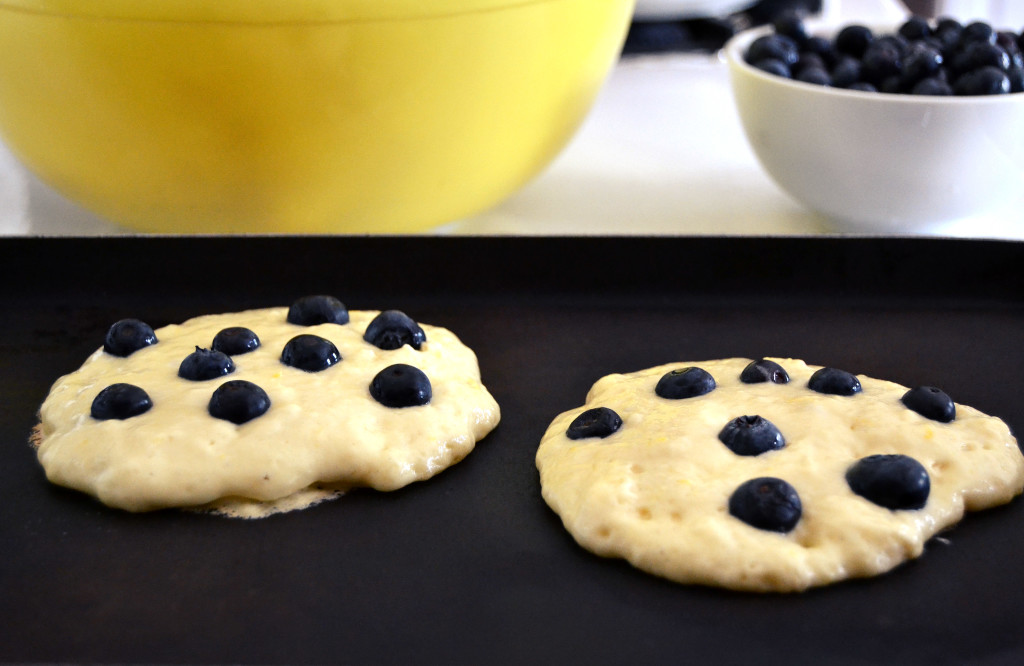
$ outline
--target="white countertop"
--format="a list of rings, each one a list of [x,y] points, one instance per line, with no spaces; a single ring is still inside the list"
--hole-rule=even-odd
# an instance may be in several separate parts
[[[760,168],[744,136],[730,94],[726,64],[715,55],[672,54],[623,58],[616,66],[582,128],[556,160],[521,191],[488,212],[436,229],[441,234],[566,234],[799,235],[832,233],[826,219],[796,203],[777,187]],[[0,235],[98,235],[134,233],[98,218],[61,197],[30,174],[0,144]],[[1004,211],[927,230],[928,234],[1024,239],[1024,194]],[[870,23],[897,21],[906,14],[895,0],[826,0],[825,20],[838,24],[855,20]]]

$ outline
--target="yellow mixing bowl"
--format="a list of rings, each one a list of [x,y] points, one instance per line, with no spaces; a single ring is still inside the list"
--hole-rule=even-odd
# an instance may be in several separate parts
[[[538,173],[567,142],[588,111],[619,50],[632,14],[634,0],[0,0],[0,136],[25,165],[62,194],[112,221],[141,230],[165,232],[411,232],[461,218],[496,204]]]

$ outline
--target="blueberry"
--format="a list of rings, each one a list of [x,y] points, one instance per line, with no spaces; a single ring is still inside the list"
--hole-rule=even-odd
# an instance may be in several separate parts
[[[747,415],[738,417],[730,421],[719,434],[719,440],[737,455],[748,456],[755,456],[773,450],[777,450],[785,447],[785,439],[777,427],[769,421],[758,415]]]
[[[880,82],[878,86],[878,92],[893,94],[898,94],[904,91],[901,82],[901,77],[897,75],[892,75]]]
[[[378,402],[386,407],[400,408],[425,405],[432,400],[432,388],[428,377],[418,368],[404,364],[394,364],[380,371],[372,380],[369,387],[370,394]]]
[[[907,89],[911,89],[916,83],[926,78],[937,76],[943,65],[943,57],[939,50],[931,46],[923,45],[914,45],[904,59],[901,77],[901,82]]]
[[[106,335],[104,343],[104,351],[115,356],[126,357],[138,350],[157,343],[158,341],[152,328],[146,323],[136,319],[123,319],[112,325]]]
[[[823,57],[815,52],[802,51],[798,60],[792,70],[798,74],[808,68],[821,69],[827,70],[827,66]]]
[[[765,58],[752,63],[753,67],[766,73],[784,78],[791,78],[792,74],[790,66],[780,60],[773,58]]]
[[[991,25],[983,21],[974,21],[963,26],[960,35],[960,42],[965,45],[972,42],[984,42],[995,43],[996,33]]]
[[[871,48],[882,48],[892,50],[901,58],[906,54],[910,46],[910,42],[906,39],[898,34],[886,34],[877,37],[871,44],[865,54],[866,55]]]
[[[874,38],[872,31],[868,28],[862,25],[858,25],[854,24],[843,27],[837,34],[834,40],[835,47],[838,52],[852,56],[856,58],[861,58]]]
[[[974,69],[981,67],[996,67],[1005,72],[1009,71],[1014,64],[1014,61],[1009,52],[997,44],[972,44],[968,49],[968,53],[974,56],[976,65]]]
[[[912,95],[948,96],[953,94],[953,90],[947,82],[937,77],[931,77],[920,80],[916,83],[911,90]]]
[[[862,387],[856,376],[848,372],[833,368],[825,367],[814,372],[808,382],[808,388],[819,393],[832,395],[851,396],[862,391]]]
[[[1010,56],[1005,50],[998,45],[986,42],[975,42],[968,45],[954,57],[952,65],[955,70],[960,73],[967,73],[983,67],[994,67],[1007,72],[1012,64]]]
[[[1024,55],[1017,41],[1017,34],[1007,31],[999,31],[996,35],[996,44],[1008,54],[1011,67],[1024,67]]]
[[[741,382],[749,384],[769,382],[779,384],[784,384],[790,382],[790,377],[784,368],[776,362],[766,359],[761,359],[752,362],[745,367],[740,376]]]
[[[958,21],[950,17],[941,17],[936,22],[933,31],[933,35],[942,43],[947,46],[953,46],[959,42],[963,31],[963,25]]]
[[[124,420],[144,413],[152,407],[152,401],[146,392],[140,387],[125,383],[115,383],[101,390],[94,399],[91,406],[91,417],[98,420],[108,420],[113,419]]]
[[[819,56],[825,66],[830,68],[834,66],[838,59],[838,55],[831,41],[825,37],[815,36],[810,36],[802,46],[802,52],[805,54],[814,54]]]
[[[756,38],[749,46],[746,57],[748,62],[752,64],[768,59],[778,60],[789,66],[795,64],[799,56],[799,48],[795,41],[782,35],[770,34]]]
[[[955,95],[967,96],[1009,94],[1011,90],[1011,82],[1007,73],[996,67],[983,67],[958,77],[953,86],[953,91]]]
[[[842,56],[833,67],[831,74],[834,87],[849,88],[855,83],[859,81],[861,76],[861,65],[860,60],[851,56]]]
[[[396,350],[407,344],[416,350],[420,350],[421,346],[426,339],[423,329],[411,318],[399,310],[388,310],[380,313],[369,324],[364,335],[364,340],[383,350]]]
[[[946,46],[940,38],[934,34],[933,34],[925,38],[911,42],[911,47],[916,45],[923,46],[927,46],[935,49],[939,51],[939,53],[945,56],[946,50]]]
[[[786,533],[792,530],[800,520],[802,513],[802,506],[799,496],[794,488],[784,480],[772,477],[760,477],[745,482],[738,487],[729,498],[728,507],[731,515],[758,529]]]
[[[922,39],[931,35],[932,31],[930,23],[926,18],[919,16],[910,16],[898,29],[898,34],[910,41]]]
[[[287,317],[288,323],[304,326],[311,326],[325,323],[344,324],[349,323],[349,314],[345,305],[335,297],[323,295],[315,295],[299,298],[290,306]]]
[[[281,360],[284,364],[308,372],[318,372],[326,369],[342,360],[341,354],[332,342],[324,338],[310,334],[300,334],[289,341],[282,350]]]
[[[801,47],[809,38],[808,33],[801,14],[795,10],[783,10],[776,15],[772,21],[774,33],[787,37]]]
[[[578,415],[571,423],[566,432],[568,438],[574,440],[589,438],[604,438],[619,430],[622,425],[622,420],[616,412],[606,407],[597,407],[585,411]]]
[[[1024,67],[1013,67],[1007,74],[1010,81],[1011,92],[1014,93],[1024,92]]]
[[[234,371],[235,367],[230,357],[222,352],[204,349],[197,346],[195,351],[185,358],[179,366],[178,376],[184,379],[195,381],[209,380],[229,374]]]
[[[927,386],[921,386],[909,390],[902,396],[901,401],[905,407],[929,419],[945,423],[952,422],[956,416],[955,404],[949,396],[938,388]]]
[[[831,85],[831,78],[827,71],[823,68],[813,67],[807,67],[799,72],[793,79],[806,83],[816,85],[827,86]]]
[[[245,380],[230,380],[219,386],[213,393],[208,405],[208,411],[211,416],[237,424],[242,424],[262,415],[269,409],[271,402],[266,392],[256,384]]]
[[[862,79],[877,86],[881,85],[887,78],[900,75],[902,68],[902,58],[899,52],[890,46],[871,46],[861,59],[861,75]]]
[[[919,509],[925,506],[930,492],[930,481],[927,471],[919,462],[909,456],[893,454],[891,455],[874,455],[863,458],[850,467],[846,474],[846,481],[853,492],[880,506],[894,510],[904,510]]]
[[[255,350],[260,347],[261,343],[256,333],[246,327],[228,327],[217,333],[212,342],[211,349],[230,355],[241,355]]]
[[[713,377],[706,371],[698,367],[688,367],[670,371],[663,376],[656,385],[655,392],[660,397],[670,399],[682,399],[694,397],[706,394],[716,389],[716,383]]]
[[[846,87],[846,89],[853,91],[867,92],[872,93],[878,92],[877,88],[868,82],[858,81]]]

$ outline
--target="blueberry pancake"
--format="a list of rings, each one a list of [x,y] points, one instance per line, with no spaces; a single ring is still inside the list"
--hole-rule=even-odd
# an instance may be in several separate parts
[[[351,311],[333,297],[313,296],[284,307],[203,316],[155,330],[137,319],[120,320],[111,327],[102,346],[79,369],[57,380],[42,406],[35,439],[38,457],[50,481],[89,493],[108,505],[136,512],[171,507],[199,507],[233,515],[258,516],[302,507],[360,485],[387,492],[430,477],[462,459],[499,422],[499,407],[481,382],[476,356],[449,330],[416,322],[400,311]]]
[[[958,403],[936,387],[913,388],[789,359],[733,359],[666,365],[632,373],[605,376],[592,387],[584,405],[555,417],[535,455],[544,498],[579,544],[600,556],[623,558],[642,570],[676,581],[752,591],[797,591],[846,579],[880,574],[922,553],[926,540],[961,519],[966,510],[980,510],[1010,501],[1024,487],[1024,455],[1004,422]]]

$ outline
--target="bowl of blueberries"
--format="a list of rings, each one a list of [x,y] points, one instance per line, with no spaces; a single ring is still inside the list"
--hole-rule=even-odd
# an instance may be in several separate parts
[[[999,209],[1020,193],[1024,169],[1024,36],[980,21],[961,22],[949,17],[930,20],[915,15],[896,25],[880,27],[852,24],[836,27],[816,26],[789,12],[768,25],[737,33],[725,47],[734,99],[747,140],[766,173],[795,200],[824,215],[835,230],[858,233],[916,233]]]

